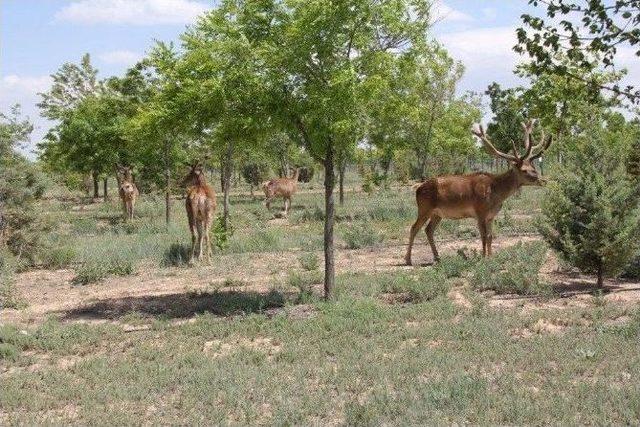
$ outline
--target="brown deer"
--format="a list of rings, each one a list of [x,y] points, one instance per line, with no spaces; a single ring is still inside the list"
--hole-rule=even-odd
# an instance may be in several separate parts
[[[182,185],[186,187],[186,208],[190,231],[192,237],[191,258],[192,262],[196,256],[196,241],[198,245],[198,251],[197,260],[202,261],[204,254],[203,250],[206,244],[206,256],[208,261],[211,257],[210,230],[216,206],[216,195],[212,187],[207,184],[204,171],[200,163],[198,162],[191,166],[188,174],[183,180]]]
[[[118,182],[118,190],[119,196],[122,202],[125,218],[125,220],[131,220],[133,219],[135,203],[139,195],[139,192],[134,182],[132,174],[132,168],[118,165],[116,165]]]
[[[270,208],[270,204],[273,198],[278,197],[282,197],[284,200],[284,211],[285,217],[288,213],[291,205],[291,198],[297,191],[297,186],[300,169],[296,168],[291,178],[278,178],[267,181],[261,185],[265,195],[265,204],[268,210]]]
[[[443,218],[455,219],[468,218],[476,218],[482,240],[483,256],[490,256],[492,252],[492,222],[500,210],[504,201],[524,185],[544,185],[544,180],[539,175],[533,163],[535,159],[540,157],[551,143],[551,136],[547,140],[542,130],[539,142],[534,146],[532,132],[537,120],[530,120],[522,124],[524,135],[524,155],[519,155],[513,140],[513,155],[498,151],[492,143],[481,125],[472,129],[472,133],[477,136],[492,155],[506,160],[511,164],[511,168],[502,174],[478,173],[462,175],[441,176],[429,179],[416,188],[416,197],[418,208],[418,217],[411,228],[408,247],[405,257],[406,264],[411,266],[411,254],[415,235],[427,221],[426,232],[435,262],[439,259],[433,236],[437,226]]]

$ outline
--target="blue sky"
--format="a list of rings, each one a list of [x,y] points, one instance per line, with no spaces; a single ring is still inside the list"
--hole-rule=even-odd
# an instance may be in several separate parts
[[[90,52],[94,64],[100,71],[100,78],[120,74],[144,55],[156,40],[174,40],[196,16],[212,6],[215,2],[203,0],[0,0],[0,110],[7,111],[10,105],[21,103],[24,113],[32,119],[36,126],[27,153],[49,128],[50,124],[39,116],[35,105],[38,101],[37,92],[48,90],[51,75],[65,62],[77,62],[85,52]],[[515,42],[515,29],[520,23],[520,14],[532,10],[525,0],[442,0],[435,7],[439,18],[433,33],[449,50],[454,57],[464,63],[467,70],[460,86],[460,92],[471,90],[481,92],[494,80],[508,86],[518,82],[512,71],[515,64],[521,60],[511,49]],[[630,59],[631,81],[638,81],[640,74],[636,61]]]

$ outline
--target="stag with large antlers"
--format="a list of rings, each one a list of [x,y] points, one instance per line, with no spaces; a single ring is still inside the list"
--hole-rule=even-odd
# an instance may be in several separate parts
[[[119,186],[118,191],[120,199],[121,199],[126,220],[131,220],[133,219],[135,203],[139,195],[139,192],[134,182],[132,172],[132,168],[118,165],[116,165],[118,182]]]
[[[211,258],[210,229],[216,207],[216,196],[212,187],[207,184],[203,168],[199,162],[192,165],[188,174],[183,180],[182,184],[186,187],[187,192],[186,203],[186,208],[190,231],[192,237],[191,258],[192,262],[196,257],[196,243],[198,247],[198,251],[197,260],[202,261],[204,254],[205,247],[207,260]]]
[[[546,138],[542,130],[538,144],[534,144],[533,130],[537,120],[530,120],[522,124],[524,135],[524,154],[520,155],[513,140],[513,155],[497,150],[482,126],[472,127],[472,132],[493,156],[507,160],[512,166],[509,170],[501,174],[477,173],[465,175],[441,176],[429,179],[416,188],[416,197],[418,208],[418,217],[411,228],[408,248],[404,261],[411,266],[411,253],[415,236],[425,223],[427,236],[435,262],[439,259],[433,236],[437,226],[443,218],[454,219],[473,218],[477,220],[482,242],[483,256],[490,256],[492,252],[492,226],[493,220],[500,210],[504,201],[524,185],[543,185],[544,181],[538,173],[533,161],[541,156],[551,143],[551,137]]]
[[[291,198],[297,191],[297,186],[300,169],[296,168],[291,178],[279,178],[264,182],[262,188],[265,195],[265,204],[268,210],[270,208],[270,204],[273,198],[278,197],[282,197],[284,200],[284,215],[287,216],[291,205]]]

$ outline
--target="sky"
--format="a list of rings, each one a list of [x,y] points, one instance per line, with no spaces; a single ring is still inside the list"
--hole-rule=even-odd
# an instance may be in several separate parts
[[[38,92],[46,91],[51,85],[50,75],[66,62],[78,63],[84,53],[90,52],[94,66],[99,69],[101,78],[121,74],[143,56],[154,44],[155,40],[174,41],[198,15],[213,7],[215,1],[208,0],[0,0],[0,111],[7,112],[12,104],[21,103],[23,113],[34,122],[35,128],[30,141],[23,151],[31,157],[35,156],[33,149],[52,124],[40,116],[36,104],[39,100]],[[524,0],[440,0],[435,7],[438,18],[432,34],[446,46],[452,56],[465,64],[466,72],[459,86],[459,93],[467,91],[483,92],[491,82],[496,81],[507,87],[518,84],[519,80],[512,71],[517,63],[524,60],[511,50],[515,42],[515,29],[519,26],[521,13],[536,11]],[[628,55],[629,81],[640,81],[640,69],[637,58]]]

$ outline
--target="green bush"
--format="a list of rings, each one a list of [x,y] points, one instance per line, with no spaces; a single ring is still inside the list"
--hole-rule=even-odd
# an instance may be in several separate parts
[[[84,261],[80,267],[76,269],[76,275],[73,280],[73,284],[84,285],[97,282],[111,275],[124,276],[133,274],[135,270],[135,266],[132,257],[118,254],[105,257],[97,257]]]
[[[477,290],[493,290],[498,293],[512,293],[528,295],[541,294],[547,294],[551,292],[551,286],[539,279],[539,272],[545,260],[547,248],[544,242],[520,243],[502,250],[490,257],[479,260],[473,268],[470,277],[470,285]]]
[[[444,273],[436,269],[426,269],[416,275],[404,274],[392,277],[382,285],[382,292],[398,294],[407,294],[409,300],[416,302],[422,302],[431,300],[439,296],[446,295],[451,286]]]
[[[77,255],[75,249],[69,246],[60,246],[58,247],[51,248],[41,255],[43,266],[48,269],[59,269],[69,267],[76,259]]]
[[[318,269],[319,265],[319,258],[317,254],[313,252],[309,252],[301,255],[298,258],[300,265],[304,270],[309,271],[313,271]]]
[[[598,286],[603,286],[604,277],[613,277],[620,274],[638,252],[640,238],[640,213],[636,186],[630,178],[626,169],[628,150],[624,145],[624,134],[601,128],[600,120],[595,120],[596,124],[591,125],[573,141],[577,148],[566,153],[564,163],[554,171],[555,181],[550,185],[542,204],[543,217],[539,224],[539,230],[551,247],[568,263],[586,273],[596,273]]]
[[[379,233],[367,222],[362,223],[349,226],[343,234],[343,237],[346,243],[348,249],[357,249],[374,246],[383,241],[383,236]]]
[[[165,252],[161,261],[161,266],[166,267],[178,266],[182,266],[187,265],[190,259],[190,247],[186,245],[177,242],[171,244]]]
[[[479,258],[473,256],[468,259],[458,254],[459,255],[446,255],[441,257],[435,268],[442,273],[448,278],[462,277],[464,273],[472,269],[479,259]]]
[[[323,277],[321,273],[316,271],[311,271],[307,272],[293,272],[288,275],[287,282],[289,286],[297,288],[299,291],[297,303],[304,303],[309,301],[313,295],[313,287],[314,285],[323,283]]]
[[[18,348],[11,344],[5,343],[0,342],[0,360],[4,360],[15,361],[19,358],[20,351]]]

